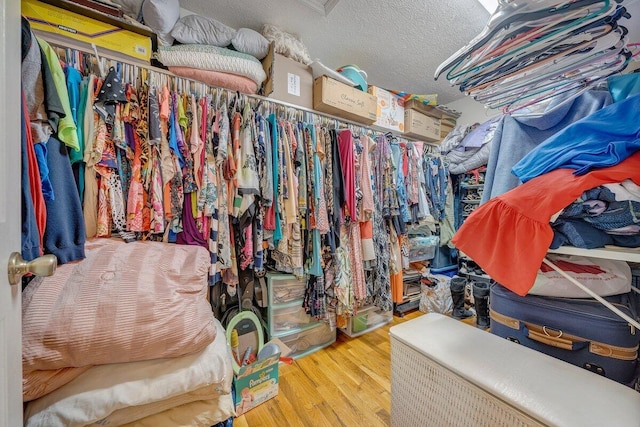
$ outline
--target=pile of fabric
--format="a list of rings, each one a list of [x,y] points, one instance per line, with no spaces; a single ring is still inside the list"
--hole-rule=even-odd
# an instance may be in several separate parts
[[[154,426],[165,425],[170,420],[181,425],[208,427],[234,416],[234,404],[231,394],[232,368],[230,351],[223,328],[213,316],[207,298],[209,255],[205,249],[195,246],[184,246],[153,242],[125,242],[119,239],[93,239],[86,243],[86,260],[62,265],[52,277],[34,279],[23,292],[23,398],[26,403],[24,426],[119,425]]]
[[[456,175],[461,174],[485,165],[488,163],[491,147],[490,143],[497,127],[499,118],[495,117],[481,124],[477,124],[472,126],[464,125],[456,125],[441,143],[441,153],[444,155],[449,166],[449,173]]]
[[[480,265],[492,278],[520,295],[526,294],[533,284],[540,265],[556,234],[557,244],[566,242],[569,235],[572,243],[585,242],[589,247],[608,242],[599,238],[603,236],[619,244],[636,245],[638,236],[637,219],[638,214],[637,189],[640,182],[640,138],[640,126],[636,115],[640,108],[640,95],[631,93],[628,98],[615,102],[575,122],[549,138],[526,155],[512,170],[523,184],[481,205],[464,223],[453,240],[454,244]],[[557,233],[550,224],[561,210],[563,214]],[[574,234],[578,227],[598,231],[598,235]]]

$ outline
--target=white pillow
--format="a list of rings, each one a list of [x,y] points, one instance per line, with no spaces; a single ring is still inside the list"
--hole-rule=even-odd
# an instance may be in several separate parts
[[[226,339],[225,332],[219,321],[215,320],[216,339],[201,352],[176,358],[155,359],[146,361],[94,366],[66,385],[40,398],[28,403],[25,412],[25,427],[36,426],[60,427],[93,425],[108,426],[125,424],[193,401],[214,399],[221,395],[230,394],[233,372],[231,361],[231,351]]]
[[[266,56],[269,50],[269,41],[258,32],[248,28],[240,28],[237,32],[231,43],[237,51],[251,55],[260,60]]]
[[[188,15],[179,19],[171,32],[172,37],[179,42],[185,44],[202,44],[220,47],[225,47],[229,45],[236,34],[236,30],[214,19],[208,17],[197,15]]]
[[[152,29],[157,34],[159,42],[163,45],[172,45],[174,40],[170,33],[180,17],[180,7],[179,0],[144,0],[142,7],[142,11],[144,23]]]

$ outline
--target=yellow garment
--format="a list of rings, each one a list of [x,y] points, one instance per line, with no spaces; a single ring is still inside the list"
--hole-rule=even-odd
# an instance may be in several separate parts
[[[36,38],[46,58],[53,77],[54,83],[62,104],[65,116],[59,120],[58,129],[58,139],[67,146],[79,152],[80,148],[77,132],[77,128],[74,122],[71,112],[70,103],[66,86],[65,75],[56,53],[48,43],[40,38]]]

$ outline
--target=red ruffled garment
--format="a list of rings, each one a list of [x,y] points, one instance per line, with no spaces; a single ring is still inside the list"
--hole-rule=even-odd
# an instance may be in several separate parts
[[[581,176],[574,176],[574,169],[558,169],[533,179],[522,185],[479,206],[465,221],[452,240],[456,247],[476,262],[488,274],[499,283],[521,296],[526,295],[534,283],[537,273],[553,239],[553,232],[549,222],[553,215],[573,202],[585,191],[603,184],[620,182],[628,178],[640,185],[640,153],[635,153],[617,165],[611,167],[598,169]]]

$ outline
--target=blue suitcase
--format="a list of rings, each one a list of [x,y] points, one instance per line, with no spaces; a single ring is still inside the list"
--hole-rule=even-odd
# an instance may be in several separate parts
[[[490,301],[491,333],[586,369],[628,386],[634,386],[640,338],[640,332],[596,300],[547,297],[528,295],[523,298],[498,284],[491,286]],[[635,294],[630,293],[605,298],[632,318],[637,319],[637,300]]]

